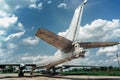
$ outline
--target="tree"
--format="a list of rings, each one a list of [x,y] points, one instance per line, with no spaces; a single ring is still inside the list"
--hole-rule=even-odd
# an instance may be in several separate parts
[[[6,72],[10,73],[13,72],[14,72],[15,68],[12,66],[6,66],[5,70],[6,68]]]

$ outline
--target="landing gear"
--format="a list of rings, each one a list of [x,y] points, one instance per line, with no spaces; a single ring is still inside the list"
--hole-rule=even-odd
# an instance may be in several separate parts
[[[53,76],[57,74],[55,67],[50,68],[46,69],[47,70],[43,73],[42,74],[46,76]]]
[[[57,74],[56,70],[54,66],[52,69],[52,75],[57,75],[58,73]]]
[[[33,76],[33,72],[31,70],[30,75]]]
[[[24,75],[24,74],[23,70],[19,70],[18,75],[18,77],[23,77]]]
[[[25,69],[25,65],[21,64],[19,67],[18,77],[23,77],[24,76],[24,72],[23,69]]]

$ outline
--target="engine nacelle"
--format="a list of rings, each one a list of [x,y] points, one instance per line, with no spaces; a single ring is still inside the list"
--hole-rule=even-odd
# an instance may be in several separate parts
[[[80,57],[84,57],[86,51],[81,47],[80,48],[80,44],[77,42],[75,42],[73,43],[74,47],[73,56],[76,58]]]
[[[26,65],[25,67],[25,64],[20,64],[20,67],[18,67],[22,70],[25,69]]]

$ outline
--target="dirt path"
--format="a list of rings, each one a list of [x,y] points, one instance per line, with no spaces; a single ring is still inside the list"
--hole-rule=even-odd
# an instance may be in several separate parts
[[[0,74],[0,80],[120,80],[120,76],[115,76],[117,77],[113,76],[88,76],[74,75],[60,76],[56,75],[58,76],[51,77],[47,77],[39,75],[36,75],[32,77],[28,75],[30,74],[25,74],[25,77],[21,77],[20,79],[17,75],[18,74]]]

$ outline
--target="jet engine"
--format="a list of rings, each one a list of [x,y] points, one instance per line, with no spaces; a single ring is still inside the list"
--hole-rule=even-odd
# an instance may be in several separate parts
[[[20,69],[23,69],[21,70],[25,69],[25,64],[20,64]]]
[[[80,57],[84,57],[84,55],[86,51],[82,48],[78,42],[75,42],[71,45],[74,45],[73,57],[77,58]]]
[[[25,64],[20,64],[19,69],[18,75],[19,77],[23,77],[24,76],[24,72],[23,69],[25,69]]]

